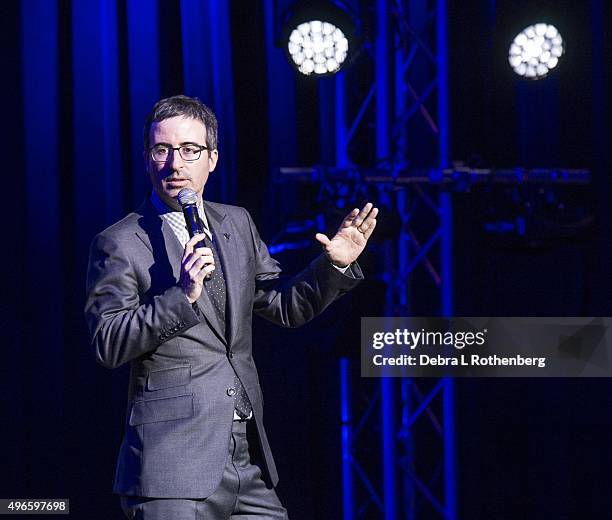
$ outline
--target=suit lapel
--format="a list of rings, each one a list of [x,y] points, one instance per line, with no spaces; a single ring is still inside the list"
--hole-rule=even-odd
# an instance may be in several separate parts
[[[239,273],[236,272],[236,260],[238,257],[238,249],[230,218],[225,214],[218,211],[211,206],[208,202],[204,201],[204,207],[209,225],[214,238],[224,275],[226,288],[228,310],[227,315],[226,331],[227,335],[227,344],[231,346],[234,332],[234,328],[237,318],[238,301],[239,297],[240,279]]]
[[[164,219],[160,218],[155,209],[148,200],[143,204],[139,210],[143,216],[141,223],[141,229],[135,233],[145,245],[153,252],[155,263],[157,264],[161,263],[160,251],[165,250],[167,257],[167,262],[172,270],[172,274],[176,282],[179,280],[181,263],[183,252],[181,245],[171,228]]]

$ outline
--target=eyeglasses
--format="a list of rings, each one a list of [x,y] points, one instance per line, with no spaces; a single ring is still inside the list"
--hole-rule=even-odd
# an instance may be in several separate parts
[[[177,147],[173,147],[166,145],[160,144],[154,146],[149,150],[152,160],[156,162],[166,162],[170,155],[171,151],[178,151],[182,159],[189,162],[198,160],[200,158],[202,150],[208,150],[209,147],[195,144],[184,145]]]

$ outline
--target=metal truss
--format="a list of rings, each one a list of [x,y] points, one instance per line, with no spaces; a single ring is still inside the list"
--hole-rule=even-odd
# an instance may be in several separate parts
[[[590,182],[590,172],[582,170],[488,170],[451,167],[449,160],[449,118],[446,41],[446,0],[375,0],[374,79],[356,110],[348,117],[345,73],[337,74],[335,82],[336,166],[313,168],[282,168],[278,173],[277,182],[317,183],[320,201],[358,201],[375,189],[377,203],[399,219],[398,234],[382,246],[387,316],[430,315],[452,316],[453,312],[452,247],[452,191],[469,189],[474,184],[582,184]],[[382,518],[386,520],[432,518],[457,519],[455,451],[455,423],[454,382],[451,378],[433,379],[390,378],[372,379],[359,378],[359,367],[346,357],[340,363],[343,494],[343,516],[345,520]],[[358,168],[351,163],[349,148],[364,123],[376,130],[376,168]],[[429,308],[420,303],[425,293],[429,293]],[[323,228],[324,214],[316,216],[319,229]],[[277,244],[281,248],[291,247],[292,240]]]
[[[446,72],[445,0],[377,0],[376,5],[375,79],[376,119],[376,150],[378,160],[396,180],[402,171],[425,167],[437,170],[448,167],[448,94]],[[352,458],[351,469],[344,465],[345,473],[350,470],[359,476],[366,491],[366,501],[378,505],[381,517],[387,520],[437,517],[452,520],[456,518],[456,487],[454,437],[454,388],[452,379],[422,382],[411,379],[381,378],[379,388],[373,391],[370,402],[377,406],[379,414],[382,476],[380,493],[376,494],[360,468],[358,445],[350,433],[343,435],[343,452]],[[381,195],[399,216],[399,237],[387,244],[384,251],[387,292],[387,316],[412,315],[417,309],[412,297],[413,276],[419,266],[431,281],[429,289],[438,294],[439,305],[428,314],[452,315],[451,245],[452,241],[452,214],[450,194],[443,184],[433,186],[422,182],[409,183],[391,192],[381,181]],[[345,481],[344,519],[355,519],[363,508],[352,506],[359,500]],[[348,379],[344,359],[341,363],[341,379]],[[362,417],[372,414],[372,406],[367,406]],[[364,105],[371,102],[372,96],[367,96]],[[358,111],[357,121],[365,110]]]
[[[389,317],[413,313],[411,279],[421,264],[433,281],[432,288],[438,295],[439,304],[433,314],[452,315],[452,305],[450,196],[443,183],[437,183],[432,192],[429,182],[407,183],[401,187],[387,180],[411,177],[400,174],[407,170],[414,174],[417,168],[439,169],[448,167],[448,110],[446,81],[445,0],[376,0],[374,4],[375,38],[373,49],[374,80],[353,117],[347,117],[345,73],[336,74],[335,97],[336,168],[342,169],[335,178],[333,171],[306,172],[295,169],[285,169],[281,176],[283,180],[320,183],[320,197],[335,195],[347,200],[372,186],[378,191],[377,202],[400,219],[399,235],[383,244],[384,278],[387,286],[386,313]],[[431,511],[448,520],[456,518],[454,460],[453,384],[451,380],[436,381],[428,388],[409,379],[401,380],[389,378],[351,383],[354,367],[347,358],[340,361],[342,407],[343,515],[345,520],[360,518],[417,518],[417,514],[432,518]],[[377,171],[382,173],[381,178],[364,180],[357,168],[352,168],[348,149],[365,121],[375,129]],[[431,230],[421,224],[432,221],[439,223]],[[371,104],[375,104],[374,121],[369,120]],[[290,246],[286,240],[275,245],[282,249]],[[434,437],[440,446],[431,448]],[[431,212],[429,216],[418,217],[424,212]]]

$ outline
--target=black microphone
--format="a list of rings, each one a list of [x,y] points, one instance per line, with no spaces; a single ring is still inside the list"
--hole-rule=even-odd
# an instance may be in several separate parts
[[[188,233],[190,238],[197,234],[204,233],[204,225],[199,216],[197,205],[197,200],[198,198],[196,192],[189,188],[183,188],[178,195],[178,200],[182,208]],[[194,246],[197,247],[206,247],[203,239]]]

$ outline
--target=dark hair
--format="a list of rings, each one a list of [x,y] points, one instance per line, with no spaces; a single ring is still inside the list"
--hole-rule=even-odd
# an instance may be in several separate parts
[[[143,137],[145,150],[149,149],[149,137],[151,125],[155,122],[159,122],[173,117],[180,116],[197,120],[203,123],[206,129],[206,143],[209,153],[213,150],[217,149],[218,139],[218,125],[216,117],[213,111],[196,97],[190,97],[182,95],[178,95],[159,100],[153,107],[146,120],[143,131]]]

